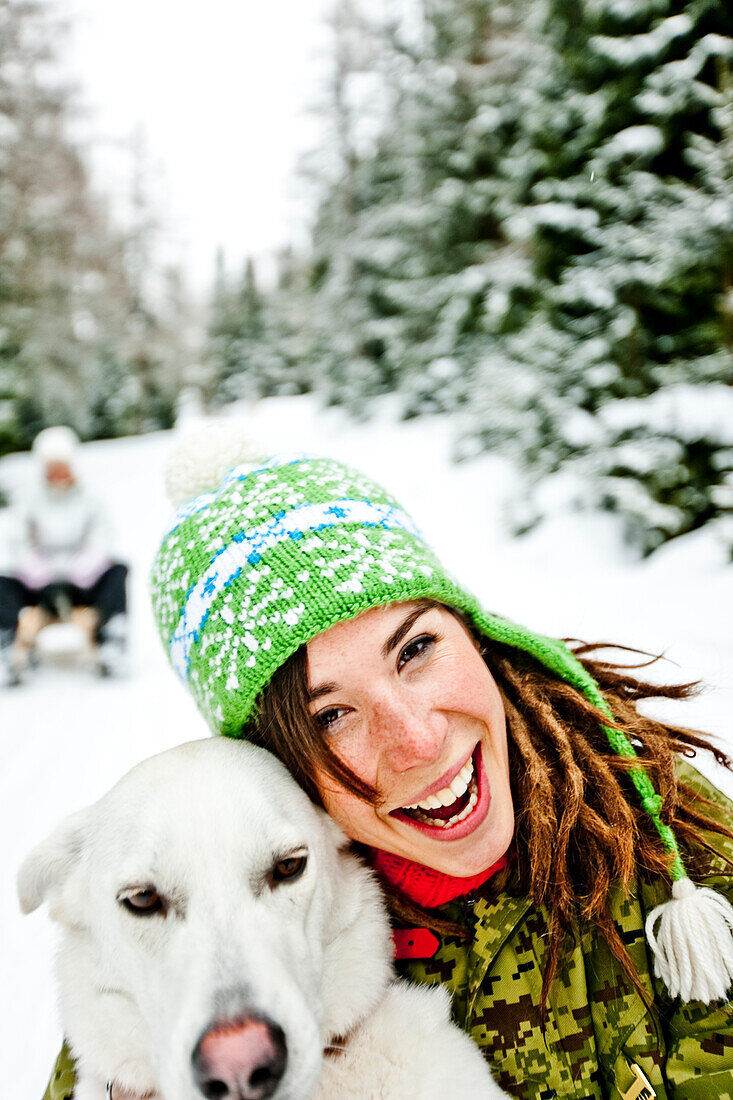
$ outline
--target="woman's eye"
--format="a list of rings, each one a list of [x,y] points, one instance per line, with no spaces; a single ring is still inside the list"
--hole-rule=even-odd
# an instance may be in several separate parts
[[[345,708],[330,707],[321,711],[314,716],[315,723],[320,729],[327,730],[330,728],[346,713]]]
[[[433,634],[423,634],[413,639],[404,646],[400,653],[397,664],[398,670],[412,660],[424,654],[434,645],[437,640],[437,636]]]
[[[162,911],[164,907],[163,900],[154,887],[146,887],[146,888],[127,892],[119,896],[118,900],[128,911],[138,916],[149,916]]]

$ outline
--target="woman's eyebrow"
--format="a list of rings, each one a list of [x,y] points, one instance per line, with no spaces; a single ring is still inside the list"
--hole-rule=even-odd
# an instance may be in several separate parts
[[[307,692],[309,701],[312,701],[325,695],[338,691],[338,685],[334,683],[325,683],[308,690]]]
[[[386,658],[405,636],[420,617],[432,609],[432,606],[418,608],[409,613],[403,621],[387,639],[382,646],[382,656]],[[339,691],[339,685],[332,682],[317,685],[307,690],[308,700],[313,701],[323,696]]]
[[[411,629],[415,622],[423,615],[433,608],[431,606],[418,608],[409,613],[405,619],[389,637],[382,646],[382,656],[387,657],[390,653],[401,641]]]

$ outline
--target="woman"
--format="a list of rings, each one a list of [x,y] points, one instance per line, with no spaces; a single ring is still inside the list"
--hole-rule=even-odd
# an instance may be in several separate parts
[[[395,918],[398,966],[414,980],[448,985],[456,1019],[485,1051],[503,1088],[522,1098],[717,1097],[733,1094],[733,1017],[726,995],[733,976],[732,912],[722,893],[733,894],[732,805],[682,759],[708,746],[702,736],[639,716],[636,701],[656,695],[684,698],[690,687],[656,688],[634,679],[582,646],[571,649],[486,612],[443,569],[408,517],[385,491],[359,473],[328,459],[297,457],[235,467],[220,484],[181,507],[158,552],[152,575],[153,608],[172,662],[217,732],[262,743],[281,757],[302,786],[355,840],[383,879]],[[684,869],[720,891],[695,890]],[[47,1095],[54,1100],[70,1094],[52,1083]]]
[[[83,659],[102,676],[122,670],[126,632],[126,565],[113,561],[111,528],[103,504],[89,490],[80,474],[78,457],[79,441],[71,427],[57,426],[42,430],[33,442],[37,479],[30,492],[24,493],[11,526],[12,566],[7,575],[0,575],[0,686],[15,686],[23,680],[30,668],[39,633],[58,619],[74,621],[83,639]]]

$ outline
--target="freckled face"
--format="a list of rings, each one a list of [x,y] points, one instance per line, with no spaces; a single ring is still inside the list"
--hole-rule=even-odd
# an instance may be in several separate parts
[[[378,804],[368,804],[321,771],[315,776],[326,809],[352,839],[411,859],[442,872],[464,877],[479,873],[503,856],[512,841],[514,818],[509,780],[505,713],[499,691],[470,634],[456,617],[443,608],[426,608],[412,601],[371,610],[348,622],[336,624],[307,644],[310,709],[335,752],[354,773],[379,791]]]

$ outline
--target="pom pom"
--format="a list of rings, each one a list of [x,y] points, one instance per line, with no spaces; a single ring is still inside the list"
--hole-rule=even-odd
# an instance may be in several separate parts
[[[167,497],[175,509],[202,493],[217,489],[227,472],[236,466],[245,463],[259,463],[267,458],[267,451],[250,436],[241,420],[215,420],[185,432],[175,443],[164,465],[164,478]]]
[[[726,898],[710,888],[697,887],[686,877],[672,883],[672,899],[651,910],[646,922],[646,935],[653,954],[655,974],[663,981],[672,997],[680,996],[684,1002],[698,1001],[709,1003],[725,999],[733,981],[733,908]]]

